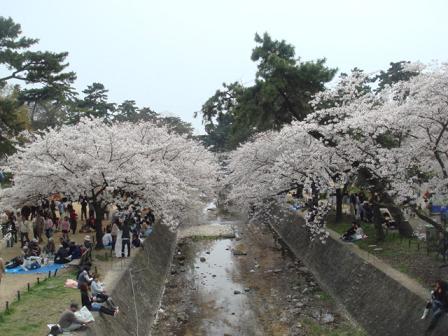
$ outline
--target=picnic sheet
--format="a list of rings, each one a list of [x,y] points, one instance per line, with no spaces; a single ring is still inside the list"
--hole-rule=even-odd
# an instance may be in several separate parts
[[[6,269],[6,273],[13,274],[24,274],[43,273],[47,273],[50,271],[54,272],[56,270],[60,270],[58,269],[64,268],[64,264],[48,264],[50,265],[45,265],[37,269],[29,270],[25,271],[24,269],[19,266],[11,269]]]

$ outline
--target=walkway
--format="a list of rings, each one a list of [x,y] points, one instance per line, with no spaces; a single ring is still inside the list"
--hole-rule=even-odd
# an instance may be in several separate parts
[[[428,291],[422,286],[418,282],[407,275],[397,270],[374,255],[374,254],[360,248],[356,245],[351,243],[342,242],[340,239],[340,234],[332,230],[327,228],[328,232],[330,233],[330,237],[339,243],[344,245],[348,249],[372,265],[398,282],[423,299],[426,300],[428,299]]]

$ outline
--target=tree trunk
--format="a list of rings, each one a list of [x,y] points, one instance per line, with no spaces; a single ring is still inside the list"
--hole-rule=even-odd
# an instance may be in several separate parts
[[[377,196],[372,197],[371,202],[373,206],[373,209],[375,228],[377,224],[376,221],[379,220],[381,225],[384,219],[379,209],[382,208],[387,208],[395,221],[395,222],[400,234],[406,237],[412,237],[413,230],[410,224],[405,220],[401,210],[399,206],[395,205],[393,198],[389,195],[385,188],[385,182],[377,178],[373,177],[371,173],[366,169],[360,169],[359,171],[362,178],[369,184],[371,188],[371,192]],[[376,232],[380,233],[379,240],[384,240],[384,234],[383,230],[378,227]],[[375,212],[378,212],[378,219],[375,218]]]
[[[314,182],[313,181],[311,185],[312,197],[312,204],[314,207],[318,207],[319,199],[319,190]]]
[[[100,205],[96,204],[94,204],[95,214],[95,220],[96,244],[95,249],[100,249],[104,248],[104,246],[102,240],[103,235],[102,220],[103,220],[105,211],[104,210]]]
[[[380,211],[380,207],[377,203],[373,203],[372,205],[373,215],[373,221],[376,233],[376,239],[379,243],[380,242],[385,240],[385,234],[382,226],[383,222],[383,217]]]
[[[340,223],[342,220],[342,206],[343,196],[343,192],[341,188],[337,188],[336,191],[336,212],[335,221],[336,223]]]

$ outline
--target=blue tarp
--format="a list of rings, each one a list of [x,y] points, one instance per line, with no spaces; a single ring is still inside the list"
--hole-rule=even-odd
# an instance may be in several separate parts
[[[448,211],[448,205],[443,206],[441,205],[432,205],[431,210],[432,213],[447,213]]]
[[[19,266],[11,269],[6,269],[6,273],[15,274],[23,274],[44,273],[48,273],[49,271],[53,272],[62,268],[64,268],[65,264],[50,264],[41,267],[37,269],[29,270],[25,271],[24,269]]]

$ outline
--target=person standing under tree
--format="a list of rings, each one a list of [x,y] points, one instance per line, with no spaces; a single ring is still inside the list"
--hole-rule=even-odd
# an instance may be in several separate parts
[[[19,227],[20,236],[21,248],[23,248],[25,244],[25,242],[29,241],[28,230],[28,226],[26,222],[19,212],[17,212],[17,220]]]
[[[117,222],[118,221],[117,219],[113,221],[111,232],[112,240],[112,255],[115,250],[115,247],[117,239],[119,228]]]
[[[88,203],[86,198],[85,196],[81,196],[80,205],[81,203],[81,220],[87,220],[87,207]]]
[[[122,228],[122,232],[121,243],[122,244],[121,249],[121,253],[122,257],[125,257],[125,252],[124,254],[125,249],[125,245],[127,245],[127,257],[130,257],[130,232],[131,230],[129,224],[129,219],[126,219],[123,224]]]
[[[76,233],[77,225],[77,215],[73,207],[71,207],[70,210],[70,228],[72,232],[72,234],[74,234]]]

